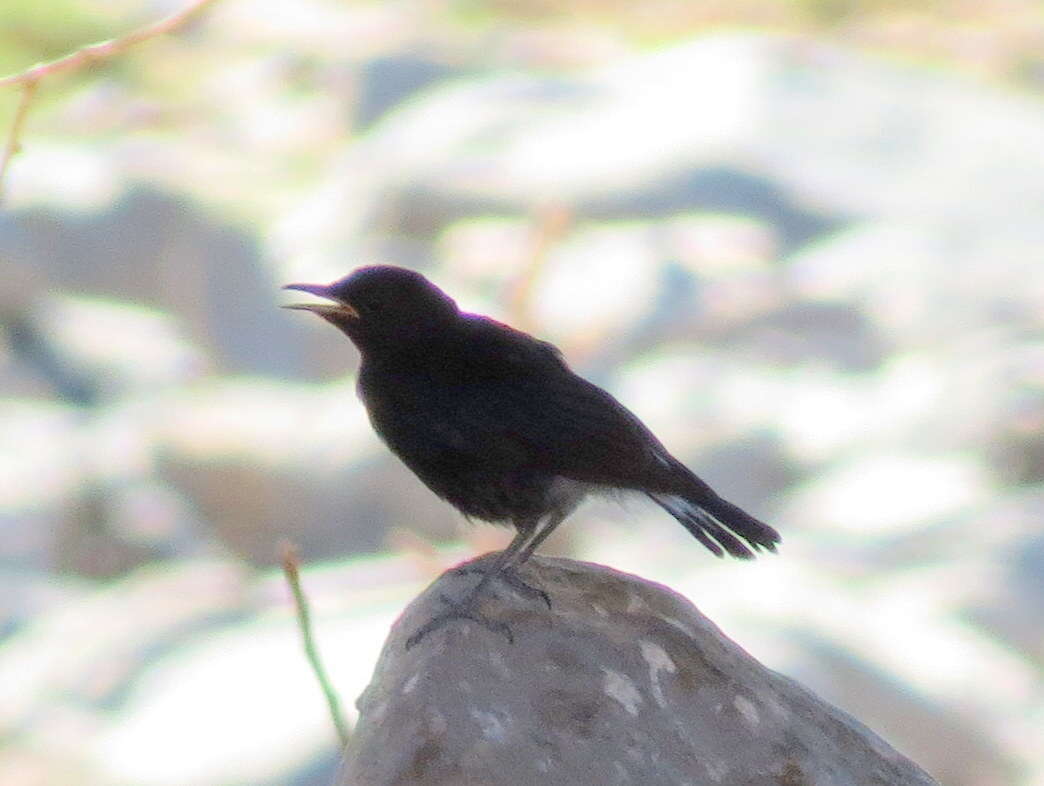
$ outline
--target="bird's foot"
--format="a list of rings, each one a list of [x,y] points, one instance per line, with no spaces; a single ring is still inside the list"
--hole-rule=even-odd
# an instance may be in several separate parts
[[[547,592],[524,581],[514,568],[505,568],[495,577],[520,595],[527,598],[539,598],[550,611],[552,607],[550,598]],[[471,563],[466,565],[459,566],[450,571],[455,575],[486,574],[488,569],[481,565]]]
[[[473,610],[473,598],[469,597],[459,604],[455,603],[446,595],[440,595],[440,600],[448,606],[447,610],[435,616],[410,636],[406,642],[406,650],[410,649],[422,640],[426,635],[448,623],[454,620],[464,620],[476,623],[495,633],[503,634],[510,644],[514,644],[514,637],[509,627],[506,623],[488,619]]]

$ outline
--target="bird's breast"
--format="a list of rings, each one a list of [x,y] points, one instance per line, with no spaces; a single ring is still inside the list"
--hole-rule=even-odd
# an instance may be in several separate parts
[[[553,486],[555,477],[534,467],[530,448],[522,441],[504,432],[502,423],[481,385],[448,375],[377,366],[362,367],[357,388],[376,432],[394,453],[436,494],[451,503],[466,515],[489,521],[528,521],[560,506],[573,505],[577,490]]]

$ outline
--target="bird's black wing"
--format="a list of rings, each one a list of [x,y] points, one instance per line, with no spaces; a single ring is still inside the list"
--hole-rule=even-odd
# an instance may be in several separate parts
[[[489,319],[471,320],[468,363],[453,406],[452,424],[466,435],[466,442],[480,447],[495,460],[500,445],[508,461],[523,461],[532,470],[607,486],[671,491],[670,468],[676,464],[664,447],[640,420],[607,392],[572,372],[554,346]]]

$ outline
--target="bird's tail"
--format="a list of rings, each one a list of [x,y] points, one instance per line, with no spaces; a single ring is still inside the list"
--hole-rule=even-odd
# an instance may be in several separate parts
[[[748,559],[755,557],[754,551],[765,550],[775,553],[780,537],[777,531],[719,496],[705,484],[693,477],[699,485],[695,493],[648,493],[649,497],[670,513],[695,537],[707,548],[720,558],[725,552],[737,558]]]

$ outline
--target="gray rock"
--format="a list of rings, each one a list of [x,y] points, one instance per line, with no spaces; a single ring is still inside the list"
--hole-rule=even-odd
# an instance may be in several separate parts
[[[664,587],[604,567],[561,559],[533,558],[524,569],[525,579],[544,588],[552,597],[553,611],[502,586],[483,601],[484,615],[509,624],[515,641],[471,622],[451,622],[406,651],[405,639],[441,608],[440,593],[459,598],[476,578],[446,573],[412,604],[392,629],[371,683],[359,700],[360,719],[342,768],[339,784],[512,784],[710,784],[816,786],[933,784],[931,777],[854,719],[754,660],[684,599]]]

